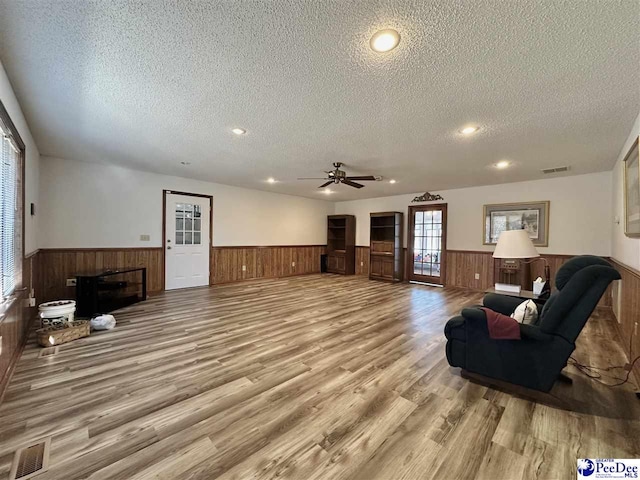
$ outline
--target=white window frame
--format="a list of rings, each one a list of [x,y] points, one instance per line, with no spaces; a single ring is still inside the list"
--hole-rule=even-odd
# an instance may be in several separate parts
[[[23,168],[25,156],[24,144],[1,101],[0,104],[0,269],[0,315],[9,308],[15,299],[17,290],[21,287],[22,279],[22,267],[24,243],[24,200],[23,191],[24,187]]]

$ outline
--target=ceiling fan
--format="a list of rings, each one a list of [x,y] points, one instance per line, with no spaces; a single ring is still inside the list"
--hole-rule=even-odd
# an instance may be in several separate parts
[[[363,185],[354,181],[354,180],[361,181],[374,181],[381,180],[383,177],[370,175],[362,176],[347,176],[346,172],[339,168],[345,164],[339,162],[334,162],[333,165],[336,170],[324,171],[327,173],[327,177],[310,177],[298,178],[298,180],[328,180],[317,188],[323,188],[333,184],[337,184],[341,183],[359,189],[365,187]]]

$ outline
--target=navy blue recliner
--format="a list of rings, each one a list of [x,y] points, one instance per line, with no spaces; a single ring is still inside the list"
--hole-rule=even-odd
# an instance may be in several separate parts
[[[449,320],[445,326],[447,360],[451,366],[458,367],[470,372],[545,392],[549,391],[565,366],[575,347],[575,341],[610,283],[621,278],[619,273],[607,262],[600,257],[584,255],[572,258],[558,270],[555,281],[557,289],[546,302],[536,325],[520,325],[521,340],[494,340],[489,337],[485,312],[478,307],[463,309],[460,315]],[[487,294],[483,302],[485,307],[509,316],[523,300],[503,295]]]

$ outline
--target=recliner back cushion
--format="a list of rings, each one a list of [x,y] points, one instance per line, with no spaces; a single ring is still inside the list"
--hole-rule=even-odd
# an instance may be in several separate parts
[[[591,265],[601,265],[611,267],[609,263],[600,257],[589,255],[583,255],[574,257],[562,265],[558,271],[555,278],[556,288],[561,291],[564,287],[573,276],[576,273],[582,269]]]
[[[567,283],[565,288],[552,296],[544,307],[540,327],[543,332],[556,334],[573,343],[610,282],[620,278],[620,274],[612,267],[603,265],[598,262],[580,269],[573,275]]]

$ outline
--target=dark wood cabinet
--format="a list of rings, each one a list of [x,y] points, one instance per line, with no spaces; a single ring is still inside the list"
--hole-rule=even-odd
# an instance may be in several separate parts
[[[373,254],[375,255],[371,255],[370,266],[370,276],[385,279],[392,280],[394,277],[394,258],[387,258],[381,255],[377,255]]]
[[[351,215],[329,215],[328,220],[327,249],[327,272],[347,275],[351,275],[355,274],[355,216]]]
[[[403,212],[379,212],[370,214],[370,261],[369,278],[375,280],[381,280],[397,282],[402,281],[403,277],[402,245],[403,241]]]
[[[80,317],[91,317],[97,314],[104,314],[147,299],[146,267],[123,267],[113,269],[89,271],[76,274],[76,314]]]

